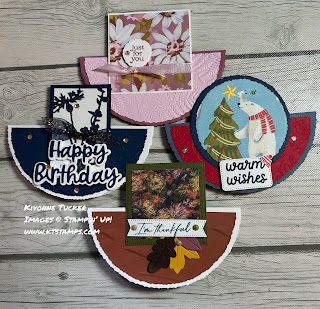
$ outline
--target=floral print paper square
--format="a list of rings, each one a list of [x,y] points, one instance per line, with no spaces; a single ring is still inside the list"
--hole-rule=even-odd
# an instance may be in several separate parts
[[[193,219],[206,219],[206,207],[204,173],[204,167],[202,163],[157,163],[155,164],[128,164],[126,171],[126,207],[127,219],[184,219],[188,220]],[[156,238],[130,237],[126,237],[126,244],[134,245],[141,244],[153,244]]]
[[[199,173],[197,169],[185,168],[183,169],[146,170],[133,171],[132,176],[132,196],[133,218],[138,219],[197,219],[200,215],[200,201],[199,178]]]
[[[109,63],[118,65],[122,67],[128,67],[128,64],[124,61],[122,53],[124,47],[127,43],[136,39],[142,39],[149,43],[152,49],[151,56],[146,66],[151,66],[176,65],[176,72],[170,71],[160,74],[155,69],[155,73],[146,73],[136,72],[118,76],[110,76],[110,82],[113,87],[113,92],[122,92],[126,93],[130,92],[171,91],[192,90],[191,67],[191,44],[190,21],[190,13],[187,9],[169,12],[152,12],[132,13],[108,14],[108,55]],[[182,66],[186,67],[190,66],[189,70],[180,70]]]

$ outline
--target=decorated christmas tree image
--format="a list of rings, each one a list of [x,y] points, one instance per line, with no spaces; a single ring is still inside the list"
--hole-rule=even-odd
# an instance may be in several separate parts
[[[234,133],[238,126],[236,122],[231,117],[235,114],[227,103],[225,98],[223,98],[220,104],[214,112],[214,118],[209,127],[210,131],[209,135],[205,138],[204,144],[208,146],[207,151],[213,159],[217,161],[221,161],[227,159],[236,159],[242,157],[239,151],[238,146],[240,144],[240,140],[235,137]]]

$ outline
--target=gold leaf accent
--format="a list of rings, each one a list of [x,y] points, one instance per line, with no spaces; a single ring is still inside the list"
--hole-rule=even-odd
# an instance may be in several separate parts
[[[175,248],[174,249],[176,253],[176,257],[170,258],[170,269],[172,269],[177,273],[175,274],[179,274],[182,269],[184,269],[185,265],[185,257],[189,258],[190,259],[199,259],[200,257],[197,251],[185,249],[182,245],[175,246]]]

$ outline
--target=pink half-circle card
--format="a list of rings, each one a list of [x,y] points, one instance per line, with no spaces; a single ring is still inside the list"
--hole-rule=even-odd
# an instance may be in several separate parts
[[[224,67],[225,55],[225,51],[214,51],[210,52],[195,52],[192,56],[192,90],[160,91],[151,91],[143,92],[144,88],[140,88],[140,92],[122,92],[112,93],[112,113],[121,119],[134,124],[147,125],[160,125],[177,121],[188,116],[197,98],[204,88],[205,88],[221,77]],[[96,70],[108,63],[107,57],[80,57],[80,63],[81,73],[85,84],[101,84],[108,83],[108,76],[106,73]]]

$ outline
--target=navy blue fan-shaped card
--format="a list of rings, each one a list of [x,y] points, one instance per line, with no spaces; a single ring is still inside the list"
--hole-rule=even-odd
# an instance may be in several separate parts
[[[9,145],[14,159],[23,176],[27,178],[34,186],[52,195],[67,199],[88,199],[106,194],[120,187],[125,181],[125,169],[127,163],[143,163],[148,154],[153,134],[153,127],[110,127],[111,115],[111,85],[97,85],[83,86],[74,85],[72,86],[52,86],[50,94],[49,115],[47,126],[33,126],[15,125],[9,126],[8,133]]]

